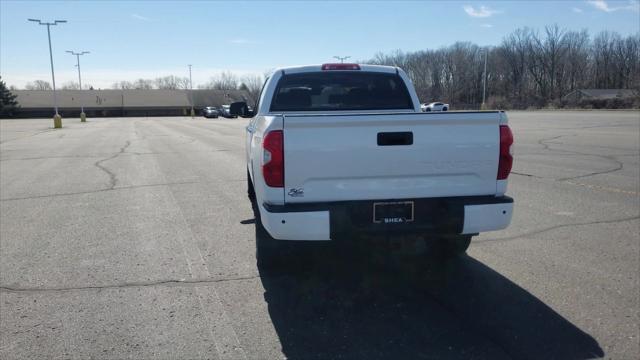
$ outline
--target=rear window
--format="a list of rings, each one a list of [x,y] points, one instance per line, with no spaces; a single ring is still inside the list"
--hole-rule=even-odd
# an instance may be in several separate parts
[[[327,111],[360,110],[412,109],[413,105],[408,91],[402,79],[396,74],[354,71],[327,71],[319,72],[284,75],[279,82],[271,106],[271,111]]]

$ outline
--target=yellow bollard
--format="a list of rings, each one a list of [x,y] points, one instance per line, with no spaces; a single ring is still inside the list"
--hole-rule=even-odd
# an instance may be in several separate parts
[[[62,126],[62,119],[60,115],[58,114],[56,114],[53,119],[54,121],[54,128],[61,128]]]
[[[80,118],[81,122],[86,122],[86,114],[83,112],[80,113]]]

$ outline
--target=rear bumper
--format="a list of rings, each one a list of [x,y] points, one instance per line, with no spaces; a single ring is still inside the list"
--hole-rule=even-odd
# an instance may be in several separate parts
[[[273,238],[284,240],[334,240],[348,237],[357,233],[395,234],[408,233],[437,234],[471,234],[507,228],[511,220],[513,208],[513,199],[507,196],[496,197],[492,196],[475,196],[473,197],[464,197],[413,199],[415,206],[415,220],[409,223],[393,224],[375,224],[372,220],[373,201],[358,201],[319,203],[308,203],[279,205],[261,204],[260,212],[263,225]]]

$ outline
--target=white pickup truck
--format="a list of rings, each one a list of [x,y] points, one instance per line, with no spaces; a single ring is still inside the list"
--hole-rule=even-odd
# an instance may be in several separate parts
[[[450,256],[465,252],[474,234],[507,228],[512,218],[513,199],[505,195],[512,162],[511,148],[513,140],[504,111],[422,112],[413,86],[404,71],[395,67],[351,64],[325,64],[277,69],[264,84],[253,114],[248,112],[246,103],[233,103],[231,113],[252,118],[247,128],[246,151],[249,197],[260,212],[255,225],[266,234],[256,240],[258,264],[267,265],[286,252],[280,250],[299,241],[348,241],[355,235],[365,233],[381,234],[418,233],[441,241]]]

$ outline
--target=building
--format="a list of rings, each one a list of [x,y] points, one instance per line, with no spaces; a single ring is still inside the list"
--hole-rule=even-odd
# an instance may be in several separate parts
[[[88,117],[141,116],[180,116],[189,115],[193,96],[193,105],[198,115],[204,106],[219,106],[238,101],[246,101],[251,105],[252,101],[247,92],[238,90],[195,90],[191,91],[187,90],[152,90],[57,90],[56,94],[59,112],[63,117],[78,117],[82,105]],[[53,90],[13,90],[12,93],[16,94],[19,107],[13,113],[13,117],[31,118],[36,117],[50,117],[54,115],[53,104]]]
[[[564,96],[565,100],[573,102],[579,102],[585,100],[599,100],[622,99],[626,99],[640,96],[638,92],[632,89],[577,89]]]

